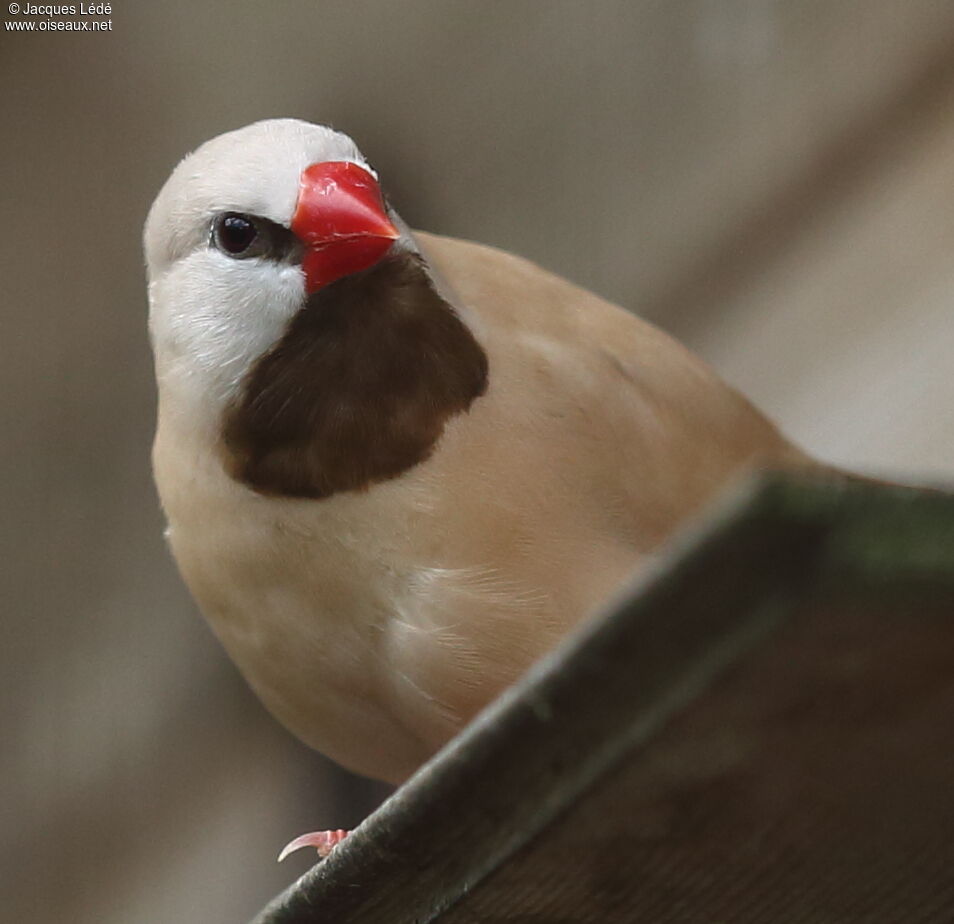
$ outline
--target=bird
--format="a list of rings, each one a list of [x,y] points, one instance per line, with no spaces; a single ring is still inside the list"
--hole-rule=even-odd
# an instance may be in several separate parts
[[[173,557],[203,616],[269,712],[304,742],[356,773],[399,785],[465,726],[471,718],[658,556],[666,541],[743,471],[767,466],[812,467],[816,464],[698,356],[649,322],[520,257],[492,247],[409,229],[387,199],[377,173],[350,137],[332,128],[293,119],[269,119],[221,135],[199,146],[176,166],[149,211],[144,230],[150,333],[159,396],[152,464]]]

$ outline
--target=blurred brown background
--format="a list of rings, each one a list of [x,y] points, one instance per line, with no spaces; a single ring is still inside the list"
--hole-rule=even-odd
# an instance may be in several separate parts
[[[0,921],[231,922],[242,921],[312,861],[303,854],[275,868],[276,849],[302,829],[355,823],[381,792],[336,774],[263,715],[196,615],[165,550],[148,461],[154,406],[140,247],[141,226],[150,201],[180,155],[220,132],[263,117],[290,115],[332,123],[354,136],[383,176],[392,200],[413,225],[511,248],[647,316],[689,342],[812,452],[841,465],[911,479],[954,482],[954,3],[925,0],[687,0],[674,3],[594,0],[364,0],[163,4],[117,0],[109,34],[0,33],[0,196],[2,200],[2,556]]]

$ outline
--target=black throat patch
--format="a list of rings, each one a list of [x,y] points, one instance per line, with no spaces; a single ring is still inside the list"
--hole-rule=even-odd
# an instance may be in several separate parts
[[[240,397],[226,412],[223,431],[226,469],[232,477],[264,494],[324,499],[338,492],[361,489],[399,475],[430,457],[449,417],[465,411],[487,389],[487,355],[453,309],[436,291],[420,256],[402,253],[382,259],[374,267],[339,280],[313,294],[292,321],[281,340],[254,364],[243,383]]]

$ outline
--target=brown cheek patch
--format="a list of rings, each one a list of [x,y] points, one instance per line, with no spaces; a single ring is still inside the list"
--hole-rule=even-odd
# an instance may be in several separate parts
[[[436,292],[419,257],[406,253],[385,258],[369,270],[344,278],[311,295],[278,344],[256,363],[245,380],[242,395],[226,414],[223,434],[227,469],[233,477],[264,493],[319,499],[395,477],[429,458],[449,416],[465,411],[487,387],[487,355],[454,311]]]

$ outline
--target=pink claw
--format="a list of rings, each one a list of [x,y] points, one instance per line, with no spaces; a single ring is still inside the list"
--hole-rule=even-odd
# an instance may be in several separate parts
[[[307,833],[295,838],[284,847],[277,858],[280,863],[291,853],[303,847],[311,846],[315,848],[322,859],[330,855],[333,849],[347,837],[350,832],[342,829]]]

